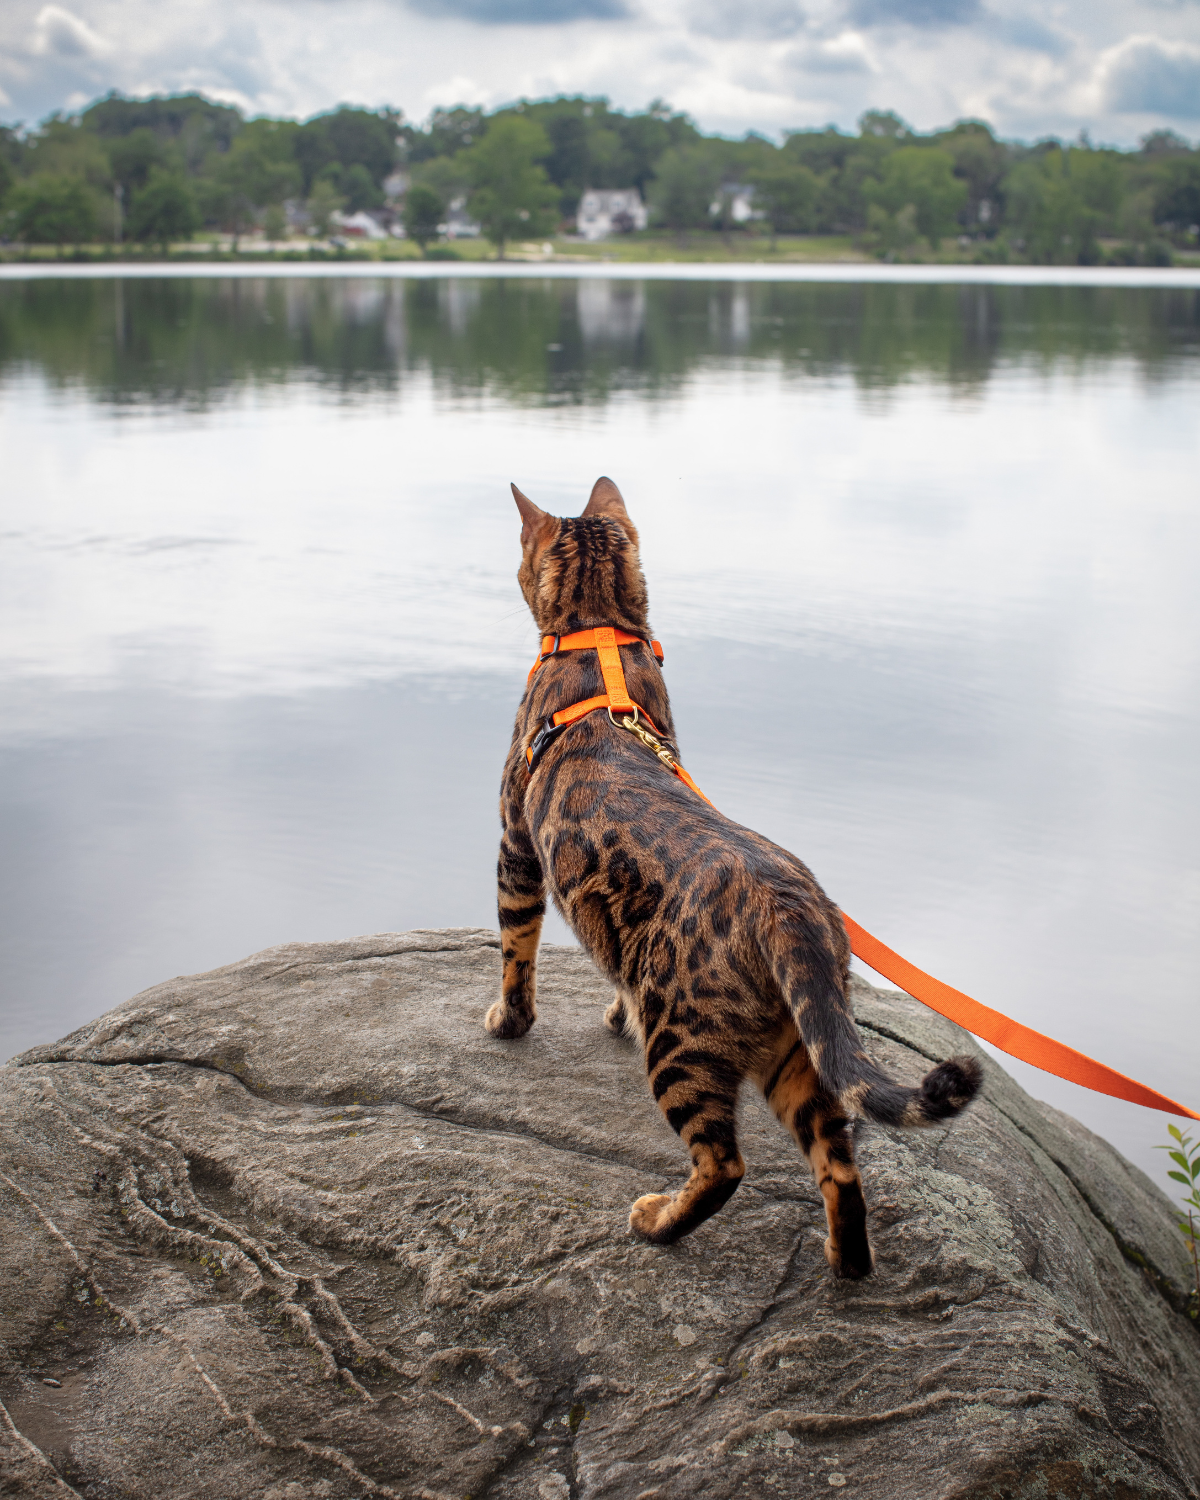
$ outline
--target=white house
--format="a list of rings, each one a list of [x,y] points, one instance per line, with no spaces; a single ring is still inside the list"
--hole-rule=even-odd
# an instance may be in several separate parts
[[[382,189],[385,201],[391,204],[403,199],[408,189],[410,181],[409,174],[401,169],[397,168],[385,178],[382,184]]]
[[[447,219],[438,226],[439,231],[449,240],[478,237],[481,233],[481,226],[468,215],[466,207],[466,195],[454,196],[449,203]]]
[[[647,211],[637,188],[621,189],[589,189],[584,192],[579,203],[576,222],[578,233],[585,239],[591,241],[602,239],[615,232],[620,233],[646,229],[648,220]]]
[[[727,183],[722,185],[719,195],[710,205],[709,211],[713,218],[722,219],[727,215],[734,224],[743,224],[752,219],[761,219],[765,215],[753,205],[754,189],[752,185],[736,183]]]
[[[337,211],[331,215],[331,223],[343,233],[351,237],[373,240],[382,240],[387,238],[387,232],[374,217],[365,211],[361,210],[349,215]]]

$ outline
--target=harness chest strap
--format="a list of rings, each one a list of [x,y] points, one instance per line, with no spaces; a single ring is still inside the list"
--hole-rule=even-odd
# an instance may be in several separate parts
[[[620,657],[619,646],[636,644],[649,645],[659,663],[663,661],[663,649],[658,641],[647,642],[643,637],[609,627],[599,627],[561,636],[543,636],[541,650],[528,675],[527,687],[546,660],[564,651],[594,649],[597,653],[605,686],[604,693],[571,705],[549,717],[534,736],[525,751],[527,764],[532,771],[539,756],[557,732],[592,713],[604,709],[627,716],[619,727],[633,728],[643,718],[656,735],[661,734],[650,717],[629,695]],[[672,770],[683,771],[671,757]],[[683,772],[683,778],[698,792],[690,778]]]
[[[1200,1114],[1080,1052],[993,1010],[915,967],[843,913],[841,914],[852,952],[866,964],[931,1009],[1003,1051],[1035,1067],[1096,1092],[1171,1114],[1200,1121]],[[699,797],[713,805],[661,741],[641,727],[639,719],[654,724],[629,697],[617,647],[646,641],[641,637],[604,627],[563,637],[543,637],[542,652],[529,673],[529,682],[547,658],[563,650],[596,649],[607,692],[559,711],[540,729],[525,752],[530,769],[553,735],[592,712],[607,708],[613,723],[637,736]],[[664,656],[660,643],[649,643],[660,664]]]

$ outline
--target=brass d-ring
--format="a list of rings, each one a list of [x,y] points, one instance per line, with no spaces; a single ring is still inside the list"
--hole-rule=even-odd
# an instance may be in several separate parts
[[[609,706],[608,711],[608,715],[612,724],[616,727],[624,727],[614,716],[613,708]],[[632,705],[632,722],[636,725],[639,719],[639,711],[637,705]]]

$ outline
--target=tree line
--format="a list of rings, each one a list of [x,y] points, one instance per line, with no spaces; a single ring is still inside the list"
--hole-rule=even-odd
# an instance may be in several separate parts
[[[1171,131],[1155,131],[1130,151],[1047,139],[1031,145],[1001,140],[979,120],[919,134],[891,111],[869,111],[853,133],[831,127],[786,132],[780,144],[753,132],[738,140],[704,135],[688,117],[657,101],[643,111],[617,111],[603,97],[524,101],[489,113],[463,106],[436,110],[423,126],[407,121],[399,110],[342,107],[305,121],[254,117],[196,94],[135,99],[112,93],[74,116],[53,115],[33,131],[0,126],[0,235],[8,240],[61,245],[132,240],[169,246],[206,228],[239,237],[255,230],[280,240],[299,209],[315,234],[326,235],[339,212],[391,214],[423,248],[436,239],[452,205],[460,205],[497,247],[568,228],[586,189],[637,187],[649,203],[653,223],[678,234],[847,235],[885,258],[907,258],[952,240],[977,260],[1077,264],[1108,262],[1169,264],[1174,251],[1200,244],[1200,151]]]

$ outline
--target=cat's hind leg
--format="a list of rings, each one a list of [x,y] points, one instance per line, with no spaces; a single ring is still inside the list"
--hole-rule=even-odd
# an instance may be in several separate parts
[[[783,1029],[768,1068],[760,1079],[768,1103],[781,1123],[792,1132],[809,1161],[825,1204],[828,1233],[824,1248],[826,1259],[838,1275],[853,1280],[869,1275],[875,1263],[866,1230],[866,1208],[861,1179],[855,1160],[852,1126],[835,1096],[824,1088],[794,1025],[789,1022]]]
[[[653,1194],[638,1198],[630,1213],[630,1229],[651,1244],[669,1244],[687,1234],[718,1211],[735,1192],[746,1170],[736,1140],[736,1103],[741,1074],[726,1060],[711,1052],[685,1046],[672,1052],[669,1043],[680,1041],[669,1032],[660,1032],[648,1049],[647,1063],[653,1091],[664,1115],[688,1147],[694,1166],[689,1180],[677,1195]]]
[[[506,808],[502,800],[503,831],[498,862],[498,909],[503,968],[501,998],[488,1010],[484,1026],[493,1037],[508,1039],[524,1036],[536,1018],[536,957],[545,910],[544,876],[533,845],[516,808]]]

